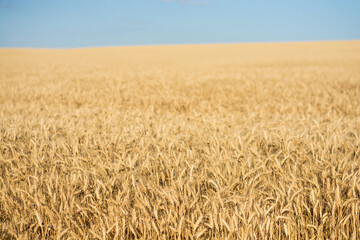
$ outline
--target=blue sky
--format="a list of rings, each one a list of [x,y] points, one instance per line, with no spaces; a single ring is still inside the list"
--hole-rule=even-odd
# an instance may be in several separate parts
[[[173,44],[202,43],[259,42],[296,41],[329,40],[343,40],[360,39],[360,0],[243,0],[112,0],[0,0],[0,47],[29,47],[52,48],[66,48],[100,46]]]

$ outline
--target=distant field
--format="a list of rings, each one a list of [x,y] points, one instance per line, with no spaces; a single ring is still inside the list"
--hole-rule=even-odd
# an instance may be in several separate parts
[[[360,41],[334,42],[125,47],[62,50],[0,49],[0,239],[220,239],[360,239]]]

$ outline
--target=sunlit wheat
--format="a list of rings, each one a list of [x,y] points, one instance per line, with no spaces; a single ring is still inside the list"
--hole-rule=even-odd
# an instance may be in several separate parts
[[[134,47],[58,50],[0,49],[0,239],[255,239],[360,239],[360,42],[347,42],[260,44]]]

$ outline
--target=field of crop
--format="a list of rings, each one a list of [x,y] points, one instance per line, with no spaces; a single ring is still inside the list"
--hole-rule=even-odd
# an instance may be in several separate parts
[[[360,41],[338,42],[207,45],[99,48],[63,50],[25,49],[0,49],[0,239],[283,239],[360,239]]]

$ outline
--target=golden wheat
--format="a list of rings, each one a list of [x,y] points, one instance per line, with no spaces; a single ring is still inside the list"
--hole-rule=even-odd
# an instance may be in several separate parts
[[[360,239],[360,41],[347,42],[208,45],[110,48],[61,50],[0,49],[0,239],[7,239],[232,239]]]

